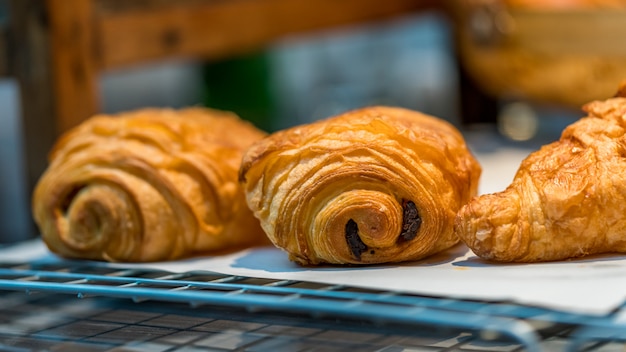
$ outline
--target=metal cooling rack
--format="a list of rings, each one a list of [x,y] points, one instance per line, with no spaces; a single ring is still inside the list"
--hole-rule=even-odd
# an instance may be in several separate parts
[[[483,340],[505,340],[525,351],[543,351],[547,340],[559,338],[566,351],[600,351],[623,350],[626,343],[626,323],[621,309],[609,315],[600,317],[576,314],[514,304],[509,302],[487,302],[423,296],[393,291],[365,289],[340,285],[327,285],[303,281],[267,279],[227,275],[210,272],[171,273],[157,270],[112,268],[100,263],[67,261],[53,264],[47,263],[0,264],[0,290],[74,295],[79,298],[94,297],[108,297],[130,299],[135,302],[154,301],[185,303],[193,307],[208,306],[231,307],[241,309],[250,314],[264,312],[273,313],[305,314],[314,319],[338,318],[365,321],[383,329],[404,326],[454,329],[471,333]]]

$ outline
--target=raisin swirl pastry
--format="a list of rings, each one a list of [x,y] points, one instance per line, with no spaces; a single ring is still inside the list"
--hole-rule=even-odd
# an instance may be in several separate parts
[[[34,190],[32,206],[34,218],[41,232],[42,238],[51,251],[65,257],[124,262],[143,262],[169,260],[267,242],[259,223],[246,206],[245,197],[237,179],[237,175],[243,151],[254,142],[264,137],[264,133],[230,113],[200,108],[190,108],[181,110],[159,109],[143,109],[112,116],[100,115],[91,118],[62,136],[55,145],[50,156],[50,163]]]
[[[594,254],[617,252],[626,253],[626,84],[622,86],[616,97],[603,101],[594,101],[584,106],[587,116],[565,127],[559,140],[542,147],[523,160],[511,184],[501,192],[482,195],[472,200],[460,210],[454,230],[476,255],[485,259],[500,262],[538,262],[560,260]]]
[[[290,259],[302,265],[330,264],[369,264],[417,260],[451,247],[459,241],[453,233],[453,223],[457,210],[476,193],[481,168],[468,149],[459,131],[445,121],[407,109],[378,106],[351,111],[338,116],[277,132],[255,144],[245,153],[239,179],[244,185],[248,203],[274,245],[288,252]]]

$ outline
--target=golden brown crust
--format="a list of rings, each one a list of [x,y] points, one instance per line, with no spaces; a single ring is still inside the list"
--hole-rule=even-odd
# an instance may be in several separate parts
[[[52,251],[67,257],[114,261],[138,262],[167,260],[261,243],[267,240],[258,222],[247,208],[243,191],[236,180],[243,150],[266,135],[231,113],[201,108],[189,108],[180,110],[158,109],[144,109],[111,116],[101,115],[93,117],[62,136],[55,145],[50,155],[50,165],[37,184],[33,197],[33,214],[44,241]]]
[[[305,265],[325,263],[344,264],[365,264],[416,260],[450,247],[459,241],[452,233],[453,220],[457,210],[476,193],[480,167],[467,148],[461,134],[447,122],[410,110],[387,107],[371,107],[349,112],[335,117],[277,132],[252,146],[244,156],[240,176],[245,188],[248,204],[274,244],[288,252],[291,260]]]
[[[626,143],[626,98],[619,97],[590,103],[584,106],[589,115],[570,125],[563,132],[560,140],[545,146],[528,156],[521,164],[511,185],[505,191],[475,198],[460,210],[456,221],[455,230],[459,237],[479,256],[486,259],[503,262],[532,262],[558,260],[592,254],[612,252],[626,252]]]

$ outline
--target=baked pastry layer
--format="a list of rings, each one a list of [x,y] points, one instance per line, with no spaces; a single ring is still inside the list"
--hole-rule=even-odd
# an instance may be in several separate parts
[[[304,265],[325,263],[342,264],[366,264],[417,260],[446,249],[457,243],[458,239],[453,233],[454,218],[459,208],[475,194],[481,170],[457,129],[445,121],[407,109],[378,106],[351,111],[338,116],[277,132],[256,143],[248,150],[243,159],[240,177],[245,189],[248,204],[274,244],[288,252],[291,260]]]
[[[266,134],[231,113],[201,108],[190,108],[181,110],[159,109],[144,109],[110,116],[100,115],[91,118],[65,134],[58,140],[49,157],[50,163],[34,190],[32,206],[34,217],[44,241],[53,252],[66,257],[113,261],[138,262],[169,260],[260,243],[267,240],[258,222],[247,207],[242,189],[237,181],[237,175],[243,151]]]
[[[521,164],[510,186],[500,193],[483,195],[472,200],[460,210],[456,221],[455,232],[478,256],[490,260],[504,262],[535,262],[559,260],[593,254],[626,251],[626,87],[622,86],[617,97],[602,101],[595,101],[583,106],[588,115],[565,128],[559,140],[545,146],[529,155]]]

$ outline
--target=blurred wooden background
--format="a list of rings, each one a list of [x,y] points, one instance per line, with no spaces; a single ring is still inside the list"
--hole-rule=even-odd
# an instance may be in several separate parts
[[[307,1],[287,0],[9,0],[9,15],[8,25],[0,29],[0,77],[11,77],[18,81],[21,99],[21,126],[23,130],[24,155],[29,193],[47,164],[47,155],[57,137],[62,133],[100,110],[100,96],[99,77],[101,73],[112,69],[180,57],[187,57],[202,60],[215,60],[256,50],[280,38],[298,33],[310,32],[359,23],[372,22],[436,8],[438,1],[395,0],[313,0]]]

